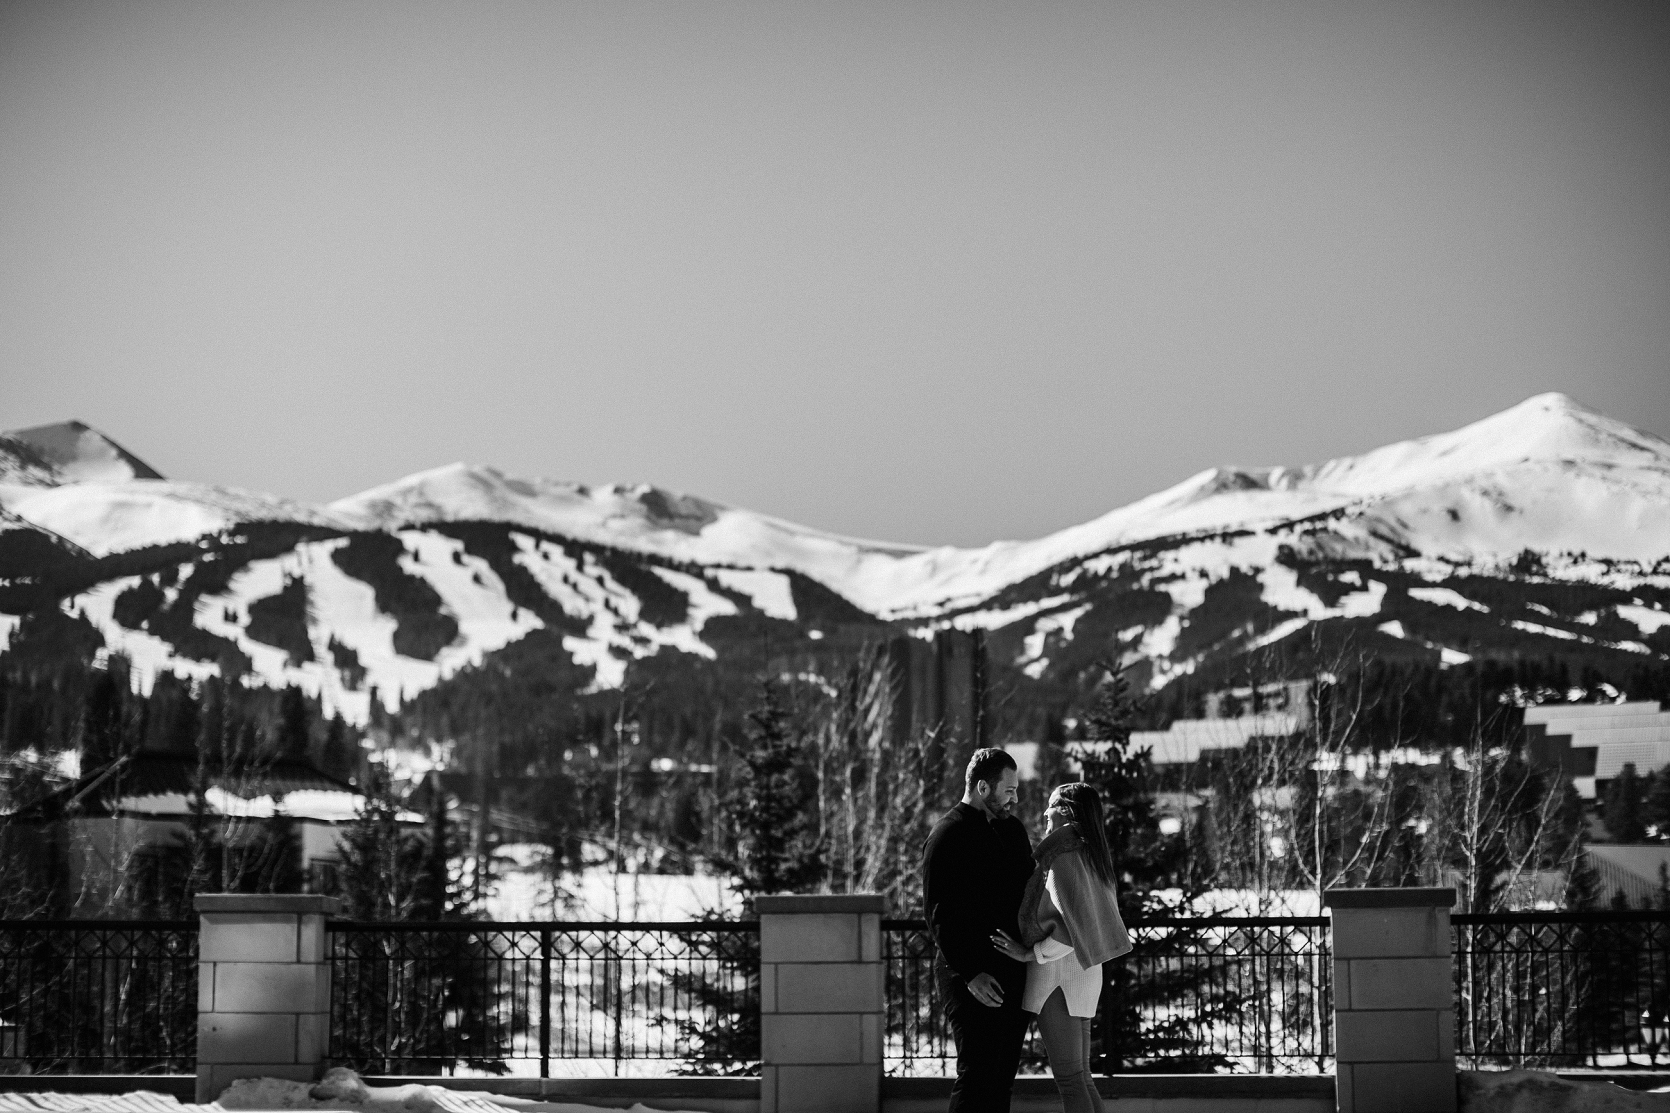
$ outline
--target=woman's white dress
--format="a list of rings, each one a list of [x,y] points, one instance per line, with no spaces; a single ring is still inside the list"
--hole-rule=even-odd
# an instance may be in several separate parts
[[[1069,1015],[1082,1018],[1094,1016],[1102,986],[1102,963],[1086,969],[1079,964],[1070,942],[1064,938],[1064,918],[1060,915],[1055,889],[1055,877],[1052,869],[1045,879],[1045,893],[1040,903],[1039,918],[1053,920],[1055,931],[1033,947],[1033,960],[1027,964],[1027,978],[1022,1001],[1023,1011],[1039,1013],[1056,988],[1062,988]]]

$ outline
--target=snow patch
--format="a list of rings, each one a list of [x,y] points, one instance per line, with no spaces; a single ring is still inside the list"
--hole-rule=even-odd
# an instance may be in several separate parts
[[[1033,632],[1023,638],[1023,650],[1016,663],[1022,667],[1022,671],[1034,679],[1039,678],[1048,666],[1048,659],[1043,655],[1050,635],[1058,636],[1064,644],[1071,641],[1074,627],[1079,619],[1092,608],[1089,603],[1080,606],[1039,618],[1034,625]]]
[[[1450,588],[1438,587],[1410,588],[1407,593],[1411,598],[1432,604],[1451,607],[1462,610],[1473,610],[1488,613],[1489,608],[1464,596]]]
[[[758,610],[770,617],[793,622],[798,618],[793,598],[791,581],[783,573],[768,571],[749,571],[722,568],[711,571],[714,578],[725,587],[747,596]]]
[[[1649,636],[1670,624],[1670,613],[1641,605],[1626,604],[1616,607],[1616,611],[1621,617],[1635,625],[1644,635]]]

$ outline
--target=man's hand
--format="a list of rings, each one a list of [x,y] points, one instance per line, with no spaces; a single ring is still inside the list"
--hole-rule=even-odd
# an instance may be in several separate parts
[[[980,972],[966,983],[969,993],[984,1006],[996,1008],[1003,1004],[1003,992],[1000,984],[994,976],[986,972]]]

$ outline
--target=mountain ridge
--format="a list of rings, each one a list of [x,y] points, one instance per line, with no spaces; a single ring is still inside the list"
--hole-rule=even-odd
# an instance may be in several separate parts
[[[156,671],[253,673],[269,683],[299,683],[364,722],[374,687],[390,705],[538,636],[595,688],[618,687],[632,661],[726,661],[750,637],[810,652],[847,629],[862,639],[902,628],[983,630],[997,660],[1029,682],[1066,684],[1110,650],[1139,666],[1150,687],[1231,671],[1250,653],[1297,653],[1304,638],[1353,639],[1376,654],[1454,664],[1482,657],[1547,652],[1618,665],[1669,659],[1670,443],[1588,410],[1561,394],[1543,394],[1465,427],[1309,466],[1212,468],[1095,519],[1033,540],[926,549],[852,539],[663,488],[521,479],[486,466],[455,464],[418,473],[320,507],[236,489],[138,475],[127,451],[94,430],[65,426],[52,461],[28,440],[0,434],[0,644],[102,646]]]

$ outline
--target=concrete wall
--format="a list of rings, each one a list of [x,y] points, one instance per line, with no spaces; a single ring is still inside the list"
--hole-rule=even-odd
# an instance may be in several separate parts
[[[1454,1113],[1456,1104],[1454,989],[1450,913],[1456,895],[1454,889],[1358,889],[1327,891],[1324,902],[1331,911],[1334,970],[1336,1072],[1339,1113]]]
[[[313,1082],[321,1075],[329,1038],[330,974],[324,929],[325,919],[339,910],[339,900],[321,896],[216,894],[199,896],[194,900],[200,916],[198,1006],[197,1101],[212,1101],[235,1079],[267,1077]]]
[[[885,901],[878,894],[759,897],[754,902],[760,919],[762,1043],[761,1113],[873,1113],[879,1107],[885,1010],[880,924]]]

